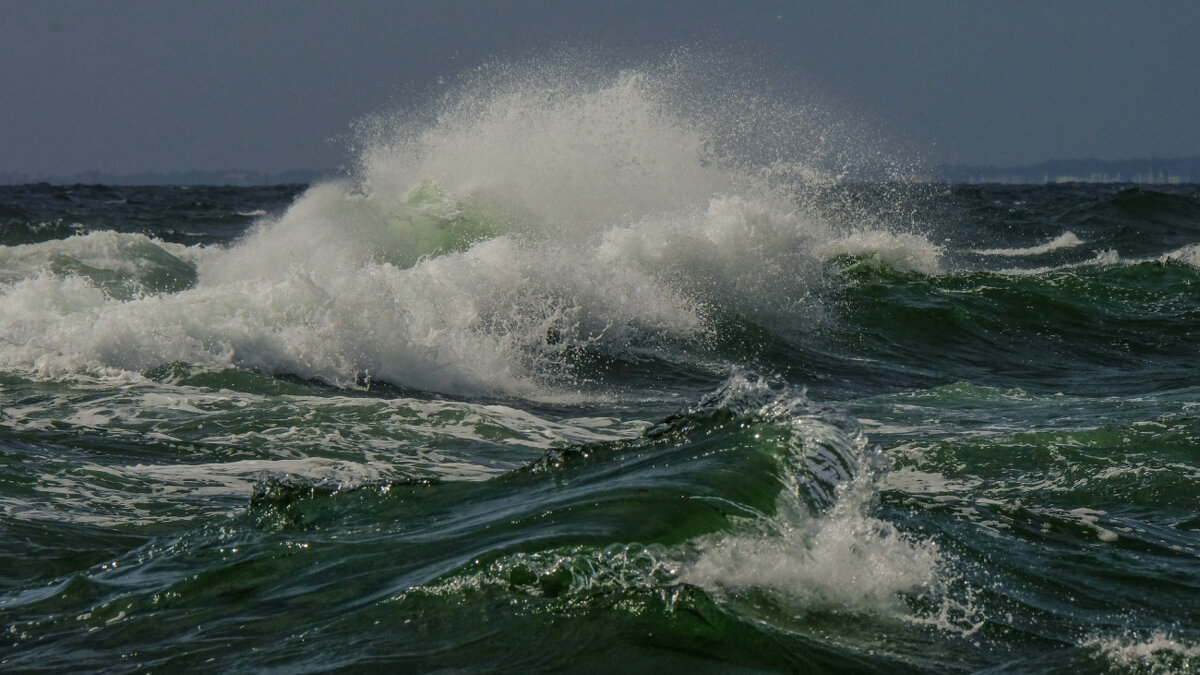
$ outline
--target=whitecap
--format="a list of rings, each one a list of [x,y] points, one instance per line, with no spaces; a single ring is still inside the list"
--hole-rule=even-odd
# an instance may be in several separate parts
[[[1008,248],[975,250],[974,253],[984,255],[1010,257],[1029,256],[1040,255],[1063,249],[1081,245],[1085,242],[1072,232],[1067,231],[1045,244],[1024,248]]]

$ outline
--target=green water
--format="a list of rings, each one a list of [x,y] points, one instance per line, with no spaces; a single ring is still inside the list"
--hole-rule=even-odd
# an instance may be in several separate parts
[[[1200,353],[1193,338],[1200,325],[1200,206],[1194,186],[1132,189],[1120,186],[908,188],[924,232],[918,241],[832,235],[822,255],[766,247],[738,259],[727,249],[699,250],[674,220],[568,242],[480,229],[417,257],[319,241],[305,259],[309,231],[290,225],[319,194],[296,188],[203,189],[21,186],[3,189],[5,238],[0,249],[0,665],[12,671],[454,670],[459,671],[1188,672],[1200,665]],[[368,261],[352,279],[335,277],[331,261],[354,255]],[[693,246],[645,261],[655,236]],[[641,254],[613,254],[615,237],[643,236]],[[746,249],[780,216],[736,216],[756,224]],[[936,249],[937,267],[905,263]],[[436,230],[459,216],[420,221]],[[273,276],[271,250],[288,256]],[[584,260],[610,255],[593,271]]]

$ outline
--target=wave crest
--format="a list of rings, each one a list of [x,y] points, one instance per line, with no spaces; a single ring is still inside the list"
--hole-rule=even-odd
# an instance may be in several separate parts
[[[349,387],[364,377],[432,391],[534,395],[549,385],[578,382],[574,359],[581,349],[618,354],[666,348],[666,360],[690,362],[689,352],[707,338],[713,316],[732,309],[750,317],[770,316],[792,326],[820,317],[825,258],[853,248],[926,272],[935,269],[939,250],[917,235],[888,233],[886,226],[848,230],[841,220],[826,216],[820,205],[822,162],[834,152],[811,150],[836,132],[804,118],[809,113],[745,96],[710,105],[690,89],[709,85],[673,66],[604,72],[572,63],[488,69],[442,99],[433,118],[380,116],[363,125],[357,178],[314,185],[279,217],[265,218],[233,246],[163,251],[196,271],[184,282],[135,298],[108,291],[109,300],[93,314],[63,313],[51,335],[71,336],[55,343],[33,337],[33,351],[52,352],[62,369],[109,366],[144,370],[172,361],[291,374]],[[769,153],[764,138],[814,151],[813,163]],[[0,306],[14,299],[12,285],[0,289]]]

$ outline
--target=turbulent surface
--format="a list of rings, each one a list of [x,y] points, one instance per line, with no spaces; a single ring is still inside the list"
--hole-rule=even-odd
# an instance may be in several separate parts
[[[785,163],[763,150],[819,133],[796,111],[753,109],[756,99],[693,100],[663,72],[581,75],[495,70],[446,97],[431,122],[364,122],[360,168],[346,182],[264,188],[0,187],[0,507],[0,662],[6,670],[637,670],[898,672],[1180,672],[1200,668],[1200,350],[1200,194],[1194,186],[942,186],[847,179],[816,146],[802,148],[810,163]]]

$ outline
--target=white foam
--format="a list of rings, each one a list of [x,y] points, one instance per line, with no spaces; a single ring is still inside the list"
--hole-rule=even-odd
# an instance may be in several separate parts
[[[1200,269],[1200,244],[1192,244],[1170,252],[1164,255],[1160,260],[1164,262],[1171,261],[1180,262],[1191,266]]]
[[[1006,269],[998,271],[999,274],[1018,276],[1034,276],[1068,270],[1081,269],[1097,267],[1108,267],[1123,264],[1127,265],[1136,264],[1143,261],[1123,259],[1117,250],[1111,250],[1098,251],[1092,259],[1083,262],[1066,264],[1054,267],[1043,267],[1023,269],[1019,268]]]
[[[218,496],[248,497],[256,480],[264,476],[296,478],[315,482],[324,481],[350,486],[381,482],[393,474],[392,466],[381,462],[356,462],[319,457],[307,457],[298,459],[260,459],[192,464],[139,464],[114,470],[122,475],[149,478],[153,480],[159,497],[182,496],[192,500]]]
[[[811,409],[803,400],[784,393],[771,396],[764,383],[734,379],[728,384],[722,405],[737,409],[737,400],[762,401],[758,417],[789,425],[796,438],[784,459],[784,484],[773,516],[745,521],[739,531],[708,536],[696,542],[698,558],[682,568],[681,579],[719,593],[760,590],[791,600],[800,611],[827,610],[882,614],[922,621],[935,620],[912,615],[905,597],[919,597],[936,601],[948,617],[952,612],[944,603],[946,558],[934,541],[907,534],[871,513],[886,458],[855,429],[844,429],[827,417],[830,413]],[[827,508],[814,510],[807,497],[822,490],[831,485]]]
[[[910,233],[896,233],[884,230],[854,232],[827,242],[820,249],[822,256],[827,258],[839,255],[849,255],[886,265],[900,272],[915,272],[926,275],[935,275],[941,272],[940,260],[944,249],[929,242],[924,236]]]
[[[85,234],[77,234],[64,239],[13,246],[0,246],[0,283],[13,282],[32,276],[45,269],[54,261],[69,261],[97,269],[121,273],[132,276],[144,270],[154,262],[147,257],[157,251],[191,262],[204,251],[199,247],[188,247],[151,238],[141,234],[127,234],[108,231],[98,231]]]
[[[1084,525],[1093,529],[1096,533],[1098,539],[1107,543],[1111,543],[1117,541],[1119,537],[1115,532],[1103,527],[1099,524],[1102,517],[1107,516],[1106,512],[1081,507],[1067,512],[1073,518]]]
[[[1188,672],[1200,666],[1200,646],[1193,641],[1187,641],[1164,630],[1156,630],[1146,635],[1136,635],[1130,634],[1112,637],[1094,637],[1083,642],[1082,646],[1099,651],[1113,666],[1130,671],[1154,673],[1173,673]]]
[[[684,580],[711,589],[743,590],[757,588],[793,599],[799,606],[809,610],[831,609],[865,613],[908,614],[903,595],[936,596],[941,593],[943,556],[936,543],[899,532],[894,525],[869,515],[851,485],[831,512],[817,517],[794,513],[784,515],[777,532],[717,537],[700,545],[701,558],[683,574]]]
[[[495,91],[496,82],[481,82],[453,95],[439,112],[436,126],[404,129],[405,121],[374,130],[361,159],[364,190],[376,200],[395,201],[423,180],[431,180],[450,193],[482,200],[493,208],[511,207],[525,218],[524,226],[586,228],[635,220],[648,215],[692,208],[716,194],[733,191],[736,177],[706,161],[706,134],[668,108],[657,88],[659,83],[645,72],[631,70],[590,82],[579,73],[541,67],[526,73],[492,74],[503,81],[504,90]]]
[[[901,491],[912,494],[933,495],[970,495],[976,493],[984,481],[975,478],[951,479],[940,473],[922,471],[910,466],[890,471],[882,480],[881,484],[885,489]]]
[[[28,247],[0,247],[0,310],[0,367],[50,377],[116,368],[140,372],[171,360],[213,367],[245,367],[350,385],[362,376],[439,392],[493,392],[535,397],[559,396],[555,385],[573,385],[572,351],[584,346],[616,353],[651,345],[688,343],[704,336],[713,307],[806,321],[819,314],[824,256],[868,252],[904,269],[936,271],[938,250],[916,235],[867,230],[847,235],[822,217],[819,207],[798,207],[793,183],[780,192],[765,175],[714,154],[714,147],[732,147],[730,128],[750,137],[770,125],[743,106],[727,106],[738,119],[708,120],[686,112],[648,69],[582,76],[570,68],[517,68],[495,81],[477,80],[446,97],[433,120],[380,117],[364,126],[358,179],[316,184],[279,217],[262,219],[242,240],[226,248],[177,246],[114,233],[99,233]],[[92,267],[137,275],[148,244],[197,269],[196,285],[174,293],[131,292],[117,298],[108,283],[51,271],[47,262],[62,251]],[[821,172],[808,166],[794,175],[815,176]]]
[[[116,442],[135,441],[163,461],[102,465],[87,461],[86,453],[53,457],[58,469],[30,477],[36,499],[0,498],[0,510],[17,518],[98,523],[163,522],[243,509],[257,482],[269,478],[335,485],[338,489],[405,480],[484,481],[526,465],[554,448],[591,442],[612,443],[641,437],[646,422],[599,417],[549,420],[514,407],[422,399],[318,396],[265,396],[226,390],[213,390],[132,378],[124,387],[119,379],[98,387],[83,385],[40,397],[36,405],[0,407],[0,428],[23,432],[44,431],[71,436],[78,430]]]
[[[1085,243],[1072,232],[1067,231],[1047,243],[1027,248],[1011,248],[976,250],[975,253],[994,256],[1013,257],[1040,255],[1062,249],[1078,246]]]

